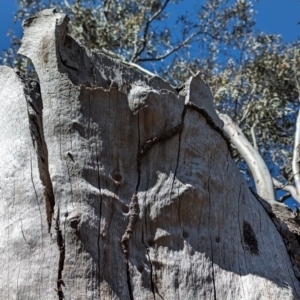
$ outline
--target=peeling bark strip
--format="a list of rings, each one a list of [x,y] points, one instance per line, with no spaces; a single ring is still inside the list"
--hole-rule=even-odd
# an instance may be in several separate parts
[[[44,191],[46,206],[46,211],[48,227],[48,231],[50,232],[55,202],[52,184],[49,171],[48,155],[48,151],[44,136],[43,127],[43,122],[42,111],[43,107],[40,90],[39,84],[35,81],[28,80],[23,76],[19,76],[24,86],[24,93],[26,98],[27,104],[27,109],[29,120],[29,127],[31,134],[34,148],[35,147],[38,159],[38,163],[40,178],[44,187]]]
[[[60,219],[59,212],[60,210],[58,208],[57,212],[56,223],[55,231],[56,230],[57,239],[57,243],[59,250],[60,253],[59,258],[58,272],[57,283],[57,294],[59,298],[59,300],[63,300],[64,298],[64,294],[62,288],[62,286],[64,286],[63,278],[62,277],[62,273],[64,268],[65,254],[65,245],[64,240],[62,235],[62,231],[60,227]]]

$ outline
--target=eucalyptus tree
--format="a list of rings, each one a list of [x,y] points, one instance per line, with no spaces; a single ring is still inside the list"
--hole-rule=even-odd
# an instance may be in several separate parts
[[[15,16],[15,20],[23,20],[37,11],[50,6],[56,6],[67,13],[70,18],[69,33],[90,50],[99,51],[128,65],[139,69],[150,77],[157,74],[180,89],[182,84],[186,79],[200,71],[202,77],[209,85],[212,91],[216,106],[225,124],[235,124],[223,127],[232,138],[233,153],[239,166],[250,181],[249,165],[254,178],[254,183],[259,194],[272,200],[287,200],[291,195],[299,202],[300,183],[298,162],[299,158],[298,146],[300,133],[296,129],[299,100],[299,68],[300,62],[299,41],[289,44],[283,43],[280,36],[270,35],[255,31],[255,14],[253,6],[256,1],[239,0],[235,1],[217,0],[196,1],[178,0],[142,0],[137,2],[128,0],[113,0],[95,1],[90,0],[58,1],[18,0],[19,9]],[[17,37],[13,37],[11,48],[7,50],[3,58],[5,64],[15,65],[23,71],[30,69],[30,64],[15,55],[20,43]],[[273,189],[273,185],[288,192],[280,199],[276,199]],[[252,147],[251,154],[243,152],[241,136],[247,143],[247,148]],[[228,128],[235,127],[240,133],[235,140]],[[258,180],[262,175],[264,180]]]

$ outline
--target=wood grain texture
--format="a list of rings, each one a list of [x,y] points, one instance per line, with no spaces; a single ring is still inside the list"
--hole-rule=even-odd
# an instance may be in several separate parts
[[[46,10],[25,21],[23,42],[19,52],[32,60],[39,78],[40,86],[18,76],[8,68],[0,68],[0,90],[1,154],[0,167],[1,223],[0,299],[207,299],[300,299],[300,289],[286,248],[274,224],[259,201],[252,195],[231,157],[221,123],[214,109],[210,91],[198,75],[190,79],[179,93],[160,78],[147,79],[137,71],[127,67],[99,53],[90,53],[67,34],[68,17],[53,10]]]

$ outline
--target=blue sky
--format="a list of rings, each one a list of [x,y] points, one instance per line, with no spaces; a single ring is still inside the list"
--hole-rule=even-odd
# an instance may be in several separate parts
[[[21,24],[16,24],[19,26],[14,26],[13,19],[14,11],[16,10],[17,6],[14,0],[0,0],[0,52],[2,52],[4,48],[8,48],[9,46],[9,37],[7,36],[7,32],[8,32],[10,28],[12,28],[16,29],[16,32],[21,33]]]
[[[257,13],[256,17],[257,23],[256,28],[267,33],[277,33],[282,35],[284,41],[289,42],[293,41],[298,37],[300,37],[300,25],[296,25],[300,19],[300,0],[260,0],[255,6],[254,8]],[[0,0],[0,52],[9,47],[9,37],[7,37],[7,33],[10,28],[14,28],[15,32],[20,36],[22,31],[21,24],[13,24],[13,14],[17,7],[17,6],[14,0]]]
[[[285,42],[290,42],[300,37],[300,25],[297,24],[300,19],[300,0],[260,0],[254,7],[257,12],[256,18],[257,24],[256,28],[267,33],[276,33],[281,34]]]

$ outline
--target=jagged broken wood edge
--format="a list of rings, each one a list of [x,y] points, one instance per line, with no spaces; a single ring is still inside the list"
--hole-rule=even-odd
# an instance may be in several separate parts
[[[59,44],[57,51],[61,60],[62,65],[69,70],[70,78],[75,85],[82,84],[89,86],[94,86],[101,87],[108,89],[115,87],[127,93],[133,84],[145,88],[143,81],[148,84],[150,88],[162,90],[167,90],[177,95],[180,95],[186,98],[184,111],[182,117],[183,119],[186,109],[196,110],[206,121],[209,126],[219,134],[225,141],[231,151],[229,139],[222,128],[222,122],[217,115],[212,102],[206,102],[205,110],[201,102],[201,97],[194,98],[192,103],[189,98],[192,89],[200,83],[202,91],[211,95],[209,88],[201,78],[200,72],[191,78],[178,90],[160,77],[151,77],[147,76],[136,69],[112,58],[107,55],[95,50],[91,52],[69,35],[66,29],[69,19],[64,17],[62,22],[58,25],[62,27],[56,31],[58,40],[62,40],[67,39],[69,44],[76,43],[82,50],[82,55],[91,60],[96,56],[98,61],[102,62],[102,68],[103,72],[96,74],[99,68],[91,66],[91,70],[80,70],[80,65],[72,60],[72,47],[69,47],[67,54],[64,49]],[[177,133],[180,133],[184,125],[182,120],[182,123],[159,136],[154,136],[149,140],[145,141],[141,147],[137,158],[139,167],[141,157],[153,146],[157,143],[171,137]],[[24,28],[29,27],[36,18],[50,16],[58,12],[56,8],[52,8],[44,10],[25,20],[22,24]],[[48,220],[49,228],[51,225],[50,219],[50,214],[54,212],[54,208],[53,192],[50,184],[45,184],[46,190],[46,201],[48,208]],[[78,76],[72,76],[72,72],[78,72],[78,71],[87,73],[89,71],[92,75],[89,82],[76,82]],[[22,45],[18,52],[26,57],[26,44],[32,42],[23,38]],[[125,230],[123,241],[127,240],[128,234]],[[128,206],[134,208],[134,193],[131,204]],[[122,241],[125,257],[127,252],[125,245]],[[132,226],[128,225],[130,236],[132,232]],[[41,156],[40,146],[37,149],[39,157]],[[25,76],[20,76],[25,84]],[[32,101],[28,100],[28,103],[32,106]],[[118,73],[113,71],[118,69]],[[133,222],[129,221],[130,225]]]
[[[128,74],[126,70],[131,70],[130,72],[137,78],[136,82],[143,81],[147,82],[149,86],[157,88],[159,86],[174,93],[178,93],[184,96],[187,96],[194,82],[200,80],[200,72],[195,76],[188,80],[180,89],[176,89],[159,77],[154,77],[150,78],[146,76],[139,71],[112,58],[107,55],[97,51],[91,51],[89,57],[98,56],[104,61],[109,61],[108,65],[112,65],[119,69],[122,79],[118,78],[113,78],[114,72],[103,73],[99,76],[103,79],[99,82],[95,82],[97,86],[103,86],[108,88],[117,86],[120,90],[128,91],[128,84],[126,87],[127,78],[123,74]],[[297,278],[300,278],[299,272],[300,264],[300,252],[295,245],[299,245],[298,241],[296,237],[300,236],[300,231],[294,217],[292,212],[287,208],[285,209],[281,206],[276,206],[272,207],[264,200],[256,195],[255,195],[275,224],[284,241],[294,263],[297,267]],[[230,142],[226,134],[220,126],[220,121],[216,114],[209,115],[213,111],[210,109],[209,113],[198,103],[186,102],[185,107],[196,110],[204,117],[211,128],[217,131],[229,146]],[[154,145],[162,139],[161,137],[153,137],[151,140],[145,141],[140,150],[140,156],[138,160]],[[70,60],[67,55],[58,49],[62,61],[67,68],[77,70],[80,68]],[[38,13],[33,17],[28,19],[24,22],[24,26],[28,26],[34,18],[47,14],[52,14],[56,12],[56,9],[50,9]],[[135,207],[134,203],[131,202],[131,207]],[[68,35],[71,40],[77,41]],[[85,50],[87,54],[89,51],[82,46]],[[127,235],[125,231],[124,236],[124,240]],[[177,131],[175,132],[179,132],[183,129],[181,128]],[[181,123],[179,127],[184,126]],[[210,104],[209,108],[213,108]],[[129,228],[133,227],[128,225]]]

